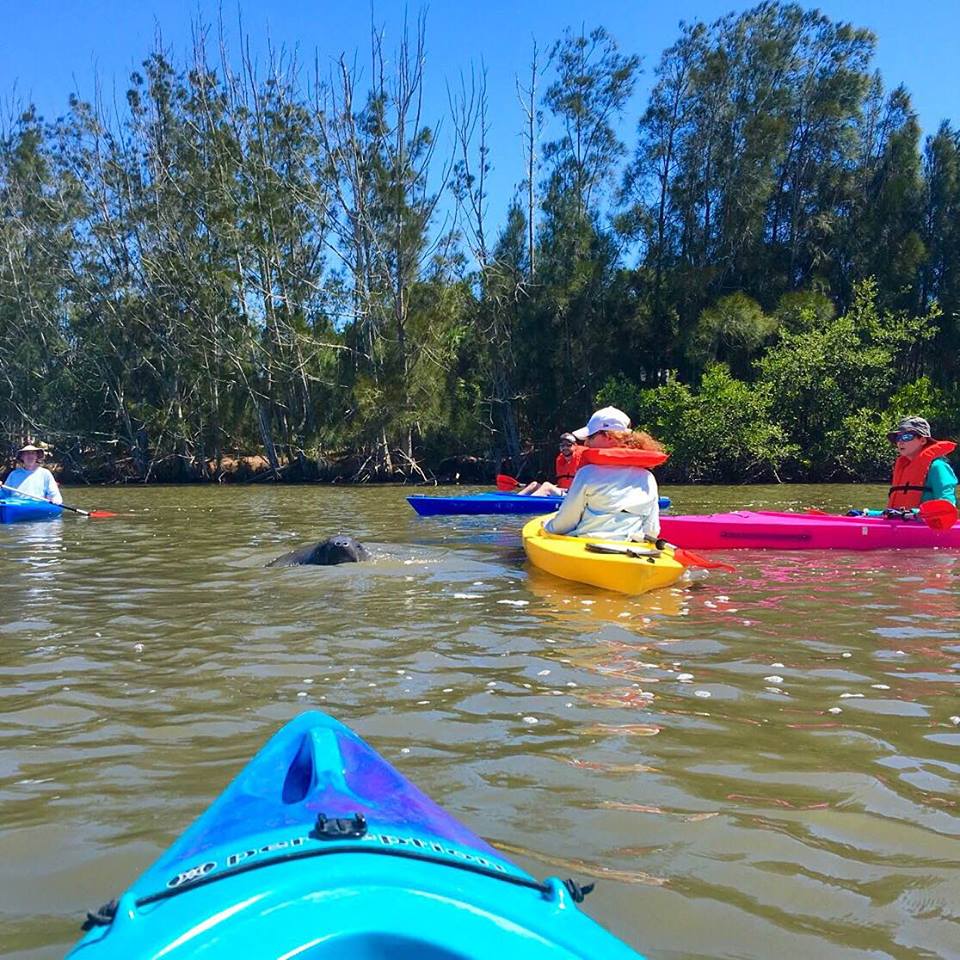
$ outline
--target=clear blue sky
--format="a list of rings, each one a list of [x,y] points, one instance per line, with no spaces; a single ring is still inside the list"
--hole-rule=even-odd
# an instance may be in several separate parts
[[[633,113],[623,132],[630,140],[660,53],[677,38],[679,20],[713,20],[728,12],[745,10],[756,4],[719,0],[595,0],[587,3],[570,0],[435,0],[427,9],[427,122],[446,113],[446,86],[481,61],[487,66],[495,172],[492,184],[494,217],[499,220],[506,200],[523,174],[518,133],[522,121],[515,94],[515,76],[526,72],[533,37],[544,51],[568,27],[604,25],[624,51],[641,55],[644,67]],[[96,75],[106,95],[124,92],[127,77],[151,50],[157,30],[179,61],[190,45],[192,25],[199,16],[215,24],[218,2],[163,0],[22,0],[18,3],[3,3],[3,29],[0,35],[0,101],[6,114],[13,99],[34,102],[43,116],[52,119],[65,111],[69,93],[91,98]],[[872,29],[879,36],[876,63],[888,90],[902,81],[910,92],[925,133],[933,133],[943,118],[960,123],[960,0],[912,0],[908,3],[829,0],[816,5],[828,16]],[[275,46],[298,49],[302,59],[312,63],[315,50],[322,61],[359,49],[364,64],[372,7],[361,0],[223,0],[223,14],[235,55],[239,49],[238,11],[255,52],[262,56],[268,40]],[[374,6],[373,19],[385,26],[388,51],[401,32],[405,4],[381,2]],[[419,7],[412,0],[406,7],[414,21]]]

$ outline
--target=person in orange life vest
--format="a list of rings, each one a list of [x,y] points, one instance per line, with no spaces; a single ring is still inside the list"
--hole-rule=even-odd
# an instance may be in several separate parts
[[[950,441],[939,441],[932,438],[929,422],[920,416],[907,416],[887,436],[897,449],[898,456],[895,462],[886,511],[878,510],[851,511],[851,515],[881,516],[890,511],[915,511],[922,503],[932,500],[946,500],[956,506],[957,477],[945,457],[956,449],[956,444]]]
[[[631,430],[628,416],[617,408],[607,407],[594,413],[586,427],[574,432],[578,438],[585,438],[586,448],[582,454],[580,467],[557,513],[543,525],[551,533],[616,540],[642,539],[646,534],[659,535],[658,485],[650,469],[665,462],[668,456],[660,444],[647,433]]]
[[[556,458],[555,467],[557,481],[555,485],[549,482],[532,482],[519,491],[518,495],[549,496],[562,496],[570,486],[576,472],[579,467],[584,448],[577,444],[577,438],[571,433],[563,433],[559,441],[559,452]]]
[[[917,416],[909,416],[902,419],[895,430],[888,433],[888,438],[896,445],[899,456],[894,464],[891,486],[889,491],[888,508],[909,509],[917,508],[921,503],[936,499],[945,499],[956,506],[956,494],[957,476],[945,458],[956,449],[956,444],[950,441],[933,440],[928,420]]]

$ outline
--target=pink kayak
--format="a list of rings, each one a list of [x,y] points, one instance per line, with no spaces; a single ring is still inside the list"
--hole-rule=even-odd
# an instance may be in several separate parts
[[[945,531],[933,530],[921,520],[851,517],[812,513],[781,513],[770,511],[739,511],[735,512],[701,515],[661,515],[661,535],[671,543],[691,549],[762,549],[785,550],[828,549],[846,550],[960,548],[960,523]]]

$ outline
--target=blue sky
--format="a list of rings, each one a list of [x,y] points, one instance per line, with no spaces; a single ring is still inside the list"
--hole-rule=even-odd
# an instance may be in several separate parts
[[[644,69],[624,136],[631,140],[637,114],[643,109],[653,70],[663,49],[677,39],[679,20],[713,20],[727,12],[748,9],[755,4],[718,0],[593,0],[589,3],[560,0],[482,0],[478,3],[434,1],[427,9],[427,122],[446,113],[446,85],[482,62],[487,67],[492,126],[494,216],[498,218],[522,172],[519,132],[522,120],[515,93],[515,77],[527,71],[533,38],[545,52],[567,26],[605,26],[624,51],[641,55]],[[6,115],[14,99],[34,102],[42,115],[51,119],[64,112],[70,92],[91,98],[96,75],[107,96],[124,91],[127,77],[151,49],[158,30],[178,60],[190,46],[192,25],[200,17],[216,23],[218,2],[162,0],[134,3],[127,0],[25,0],[3,6],[4,29],[0,35],[0,101]],[[960,123],[960,0],[913,0],[908,4],[855,0],[827,0],[817,5],[827,16],[870,28],[879,36],[876,64],[888,89],[902,81],[910,92],[925,132],[933,133],[943,118]],[[365,63],[372,9],[368,2],[268,0],[224,0],[223,13],[234,54],[239,51],[238,15],[255,51],[262,59],[268,43],[299,51],[301,60],[329,62],[342,51],[360,51],[359,63]],[[378,3],[373,8],[373,19],[385,26],[388,51],[401,33],[405,7],[400,3]],[[414,21],[420,8],[412,2],[406,8]]]

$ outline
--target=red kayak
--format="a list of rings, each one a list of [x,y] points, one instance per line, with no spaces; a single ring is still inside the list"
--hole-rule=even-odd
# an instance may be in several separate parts
[[[825,549],[848,550],[960,548],[960,523],[945,530],[934,530],[921,519],[900,519],[853,517],[814,513],[803,514],[768,511],[739,511],[735,512],[701,515],[661,515],[661,535],[670,542],[685,548],[723,550],[738,549],[799,550]]]

